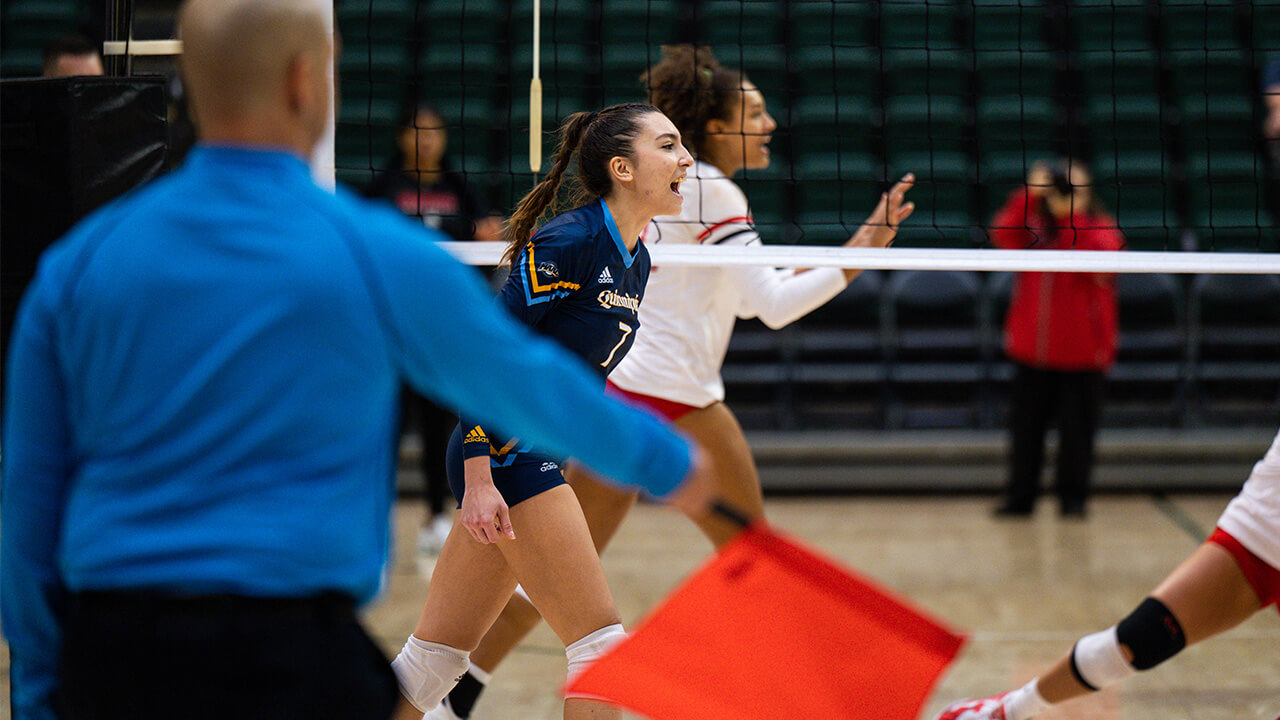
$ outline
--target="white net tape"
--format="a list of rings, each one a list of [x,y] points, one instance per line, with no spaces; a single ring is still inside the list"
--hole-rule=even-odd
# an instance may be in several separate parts
[[[1280,253],[1178,252],[1102,252],[1058,250],[918,249],[898,248],[876,249],[806,246],[781,246],[729,247],[655,244],[648,247],[654,266],[754,266],[806,268],[823,267],[878,269],[1093,272],[1116,273],[1267,274],[1280,274]],[[463,262],[472,265],[496,265],[506,246],[500,243],[443,242],[441,246]]]

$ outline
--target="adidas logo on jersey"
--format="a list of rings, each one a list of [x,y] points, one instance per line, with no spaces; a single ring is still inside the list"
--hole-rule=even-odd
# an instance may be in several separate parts
[[[597,284],[612,284],[614,282],[608,267],[605,267],[597,279]]]

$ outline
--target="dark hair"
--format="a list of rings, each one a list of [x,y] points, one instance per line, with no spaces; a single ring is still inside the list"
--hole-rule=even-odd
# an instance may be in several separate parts
[[[741,102],[741,95],[746,78],[743,73],[721,66],[710,48],[684,44],[662,47],[663,59],[640,76],[640,81],[647,88],[650,101],[669,117],[679,130],[686,146],[701,154],[707,122],[712,119],[728,119],[733,111]]]
[[[42,56],[43,65],[46,71],[59,58],[65,56],[81,56],[93,54],[97,55],[99,51],[97,46],[85,37],[80,35],[70,35],[55,38],[51,40],[43,47]]]
[[[434,115],[444,123],[444,116],[431,104],[424,102],[410,102],[403,105],[397,118],[397,130],[402,131],[409,129],[417,129],[416,121],[418,116],[424,113],[429,113]]]
[[[1071,157],[1062,157],[1050,164],[1052,191],[1063,196],[1071,195],[1075,187],[1071,181],[1071,169],[1075,167],[1082,168],[1093,178],[1092,170],[1087,162]],[[1105,209],[1098,197],[1098,193],[1094,191],[1095,182],[1088,186],[1088,201],[1081,209],[1085,215],[1092,217],[1105,213]]]
[[[570,202],[577,207],[608,194],[613,187],[607,164],[614,157],[634,157],[634,142],[639,133],[639,118],[645,114],[661,112],[655,106],[645,103],[625,103],[612,106],[598,112],[580,112],[569,115],[560,127],[560,138],[554,163],[547,176],[522,198],[504,227],[508,245],[501,262],[512,264],[530,241],[533,228],[548,209],[556,210],[558,192],[572,156],[577,155],[577,187]]]

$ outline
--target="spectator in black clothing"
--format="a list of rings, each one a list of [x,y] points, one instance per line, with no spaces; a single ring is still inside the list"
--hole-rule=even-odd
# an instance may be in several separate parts
[[[83,36],[67,36],[56,38],[45,45],[43,49],[43,77],[99,76],[104,74],[103,62],[97,47]]]
[[[458,241],[498,241],[502,239],[501,217],[490,211],[482,196],[469,186],[464,175],[449,168],[445,157],[447,134],[445,123],[438,113],[427,104],[409,107],[401,118],[397,140],[397,152],[367,188],[366,195],[388,199],[407,215],[420,217],[426,225],[438,229]]]
[[[467,181],[463,174],[449,169],[445,154],[447,139],[445,124],[439,113],[427,105],[410,105],[398,124],[397,151],[366,189],[366,196],[387,199],[406,215],[420,217],[425,225],[438,229],[457,241],[497,241],[502,239],[502,221],[500,216],[491,213],[483,198]],[[402,428],[407,431],[415,427],[421,440],[421,468],[426,498],[426,514],[417,545],[420,555],[431,556],[437,555],[452,525],[450,514],[444,510],[448,487],[445,472],[445,455],[448,438],[457,420],[452,414],[406,387],[402,390]]]

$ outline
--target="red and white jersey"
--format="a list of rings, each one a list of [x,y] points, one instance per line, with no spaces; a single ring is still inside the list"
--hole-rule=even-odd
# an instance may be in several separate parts
[[[640,328],[631,351],[609,376],[610,381],[624,390],[703,408],[725,397],[720,372],[736,317],[758,317],[772,328],[782,327],[831,299],[847,285],[841,270],[830,268],[798,273],[766,267],[653,266],[639,316]],[[680,191],[684,198],[681,215],[657,217],[641,235],[647,245],[670,243],[756,247],[762,243],[752,223],[746,197],[737,184],[712,165],[699,161],[692,167]]]
[[[1230,503],[1219,520],[1218,526],[1239,541],[1244,547],[1273,568],[1280,570],[1280,434],[1278,434],[1268,452],[1256,465],[1241,491]]]

